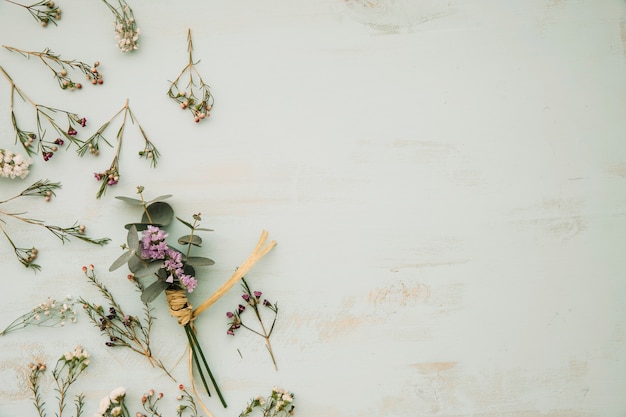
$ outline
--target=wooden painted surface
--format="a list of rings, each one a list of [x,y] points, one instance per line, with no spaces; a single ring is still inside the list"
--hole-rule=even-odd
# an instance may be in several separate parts
[[[216,417],[237,416],[251,397],[267,394],[274,384],[296,393],[296,416],[353,417],[361,416],[618,417],[626,416],[626,346],[624,237],[626,230],[626,3],[620,0],[445,1],[337,0],[133,1],[141,33],[139,51],[124,56],[115,46],[111,15],[99,1],[58,0],[64,15],[58,27],[40,28],[24,10],[0,1],[0,42],[33,51],[48,47],[65,57],[100,62],[106,84],[78,92],[60,91],[40,63],[0,50],[0,63],[35,100],[88,117],[87,131],[101,125],[129,99],[132,110],[164,156],[155,170],[135,160],[141,143],[132,127],[125,143],[121,181],[99,201],[93,172],[108,168],[111,150],[79,160],[70,149],[47,162],[35,160],[30,176],[22,181],[0,179],[0,200],[45,177],[64,184],[51,203],[37,200],[11,208],[54,223],[84,223],[92,236],[109,236],[113,242],[102,249],[74,240],[62,246],[49,234],[11,222],[5,226],[20,243],[37,245],[43,270],[36,274],[19,265],[5,240],[0,241],[3,286],[0,328],[49,297],[82,296],[97,300],[98,294],[85,280],[80,267],[90,264],[126,307],[139,313],[140,304],[123,271],[107,272],[125,239],[124,223],[136,220],[138,212],[113,197],[133,195],[136,185],[144,185],[148,196],[174,194],[170,201],[182,218],[201,211],[206,226],[215,230],[205,237],[204,254],[216,260],[190,299],[196,305],[214,291],[247,256],[264,228],[279,245],[248,274],[249,282],[279,303],[280,312],[272,340],[280,371],[274,370],[260,338],[243,333],[228,337],[226,313],[241,300],[236,287],[197,320],[199,335],[230,405],[225,411],[214,398],[202,397]],[[38,359],[52,366],[58,356],[80,344],[92,353],[91,365],[74,389],[86,394],[86,416],[96,412],[99,399],[119,385],[127,387],[130,415],[140,410],[139,398],[151,388],[165,393],[163,415],[174,415],[176,386],[141,357],[124,350],[107,348],[97,329],[81,314],[78,323],[58,329],[28,328],[0,338],[0,416],[36,416],[25,381],[27,363]],[[186,63],[186,29],[191,27],[198,67],[216,97],[211,119],[197,125],[165,95],[169,84]],[[187,383],[184,334],[159,297],[153,304],[156,318],[152,346],[181,382]],[[9,113],[9,84],[0,78],[0,148],[16,149]],[[48,379],[45,393],[51,415],[55,404],[53,387]]]

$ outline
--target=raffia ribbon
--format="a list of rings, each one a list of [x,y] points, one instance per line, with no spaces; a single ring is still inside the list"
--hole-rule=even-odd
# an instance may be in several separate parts
[[[273,240],[266,244],[268,233],[264,229],[255,248],[245,261],[240,265],[230,278],[209,297],[195,309],[191,305],[188,300],[184,290],[166,290],[166,297],[170,314],[177,318],[179,324],[183,326],[192,325],[192,331],[195,331],[193,323],[199,315],[218,300],[230,290],[258,261],[275,247],[277,243]],[[196,395],[200,406],[207,415],[213,416],[199,398],[195,385],[192,373],[192,353],[190,347],[188,358],[189,372],[193,390]]]

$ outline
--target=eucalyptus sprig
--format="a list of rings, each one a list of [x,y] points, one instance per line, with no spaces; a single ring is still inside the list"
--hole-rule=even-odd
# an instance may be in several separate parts
[[[42,27],[47,27],[49,23],[57,25],[57,21],[61,19],[61,10],[53,0],[42,0],[36,3],[29,5],[22,4],[11,0],[4,0],[10,3],[22,7],[27,10],[36,21],[40,23]]]
[[[103,84],[103,79],[102,74],[98,68],[101,62],[97,61],[91,66],[83,61],[62,59],[60,55],[53,52],[47,47],[42,52],[32,51],[28,51],[9,46],[3,45],[8,51],[15,52],[27,58],[34,57],[38,58],[53,74],[60,88],[66,90],[79,90],[83,88],[81,82],[76,82],[70,77],[69,72],[73,70],[82,72],[88,82],[94,85],[99,85]]]
[[[210,88],[204,81],[196,68],[198,62],[194,62],[193,57],[193,44],[192,40],[191,29],[188,29],[188,63],[175,80],[171,82],[170,87],[167,93],[169,97],[179,104],[180,108],[184,110],[189,110],[192,114],[196,123],[210,116],[214,101],[214,97],[211,93]],[[180,87],[181,78],[186,75],[188,76],[188,82],[184,87]]]
[[[147,201],[143,197],[144,186],[137,186],[137,192],[139,199],[121,196],[115,197],[129,204],[141,207],[143,212],[140,222],[130,223],[125,226],[128,231],[127,236],[127,243],[122,247],[126,251],[114,261],[109,270],[113,271],[126,264],[135,278],[141,279],[151,277],[157,278],[154,282],[145,288],[141,296],[142,301],[148,303],[154,301],[165,289],[183,289],[192,292],[195,287],[195,267],[214,265],[213,259],[200,256],[191,256],[191,247],[201,247],[203,241],[201,237],[196,234],[200,231],[213,231],[199,226],[201,219],[200,213],[192,215],[193,222],[188,222],[174,215],[173,207],[162,200],[168,199],[172,195],[163,195]],[[177,240],[178,244],[186,248],[182,251],[169,245],[164,240],[169,236],[163,229],[169,225],[174,218],[190,229],[189,233],[182,236]],[[173,258],[177,258],[179,265],[173,269]],[[144,234],[140,243],[138,236],[140,230]]]
[[[103,171],[94,173],[94,178],[100,183],[100,187],[96,195],[98,199],[104,195],[109,186],[115,185],[119,182],[120,176],[120,166],[119,168],[120,156],[125,130],[127,122],[136,123],[144,143],[143,149],[138,152],[140,159],[145,159],[150,161],[151,167],[156,167],[160,154],[158,150],[148,137],[145,131],[130,108],[128,99],[126,99],[125,105],[106,122],[88,139],[79,147],[78,153],[81,157],[88,152],[93,155],[97,156],[100,152],[100,140],[112,147],[112,141],[107,140],[104,134],[108,127],[121,114],[122,120],[117,132],[116,139],[115,153],[109,168]]]
[[[12,123],[16,136],[15,144],[19,141],[29,156],[40,154],[46,162],[52,157],[67,140],[69,145],[74,144],[80,147],[85,143],[77,137],[78,131],[81,127],[85,127],[87,120],[85,117],[81,117],[76,113],[36,103],[20,88],[16,84],[1,65],[0,70],[11,85],[10,98],[10,110]],[[19,124],[15,109],[15,97],[16,95],[34,108],[35,112],[36,125],[36,129],[23,129]],[[51,128],[56,134],[57,138],[53,140],[46,140],[45,137],[47,131],[47,127]],[[55,119],[59,116],[66,118],[67,128],[61,126],[60,122]]]
[[[43,221],[25,216],[26,212],[18,212],[8,211],[0,209],[0,230],[4,235],[14,252],[20,263],[35,270],[40,270],[41,266],[35,263],[38,253],[38,249],[34,247],[20,247],[12,240],[4,226],[7,224],[7,220],[12,220],[21,222],[30,225],[44,228],[64,243],[70,240],[70,238],[76,238],[92,244],[103,245],[108,243],[111,240],[107,238],[92,238],[85,234],[86,226],[77,224],[68,227],[64,227],[49,224]],[[55,195],[55,191],[61,188],[61,184],[52,182],[48,180],[39,180],[16,195],[0,201],[0,205],[10,202],[23,197],[32,196],[43,197],[47,202]]]

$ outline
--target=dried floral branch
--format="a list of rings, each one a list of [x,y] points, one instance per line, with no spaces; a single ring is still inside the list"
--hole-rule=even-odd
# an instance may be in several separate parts
[[[138,49],[138,39],[140,34],[140,30],[137,26],[133,11],[125,0],[118,0],[117,2],[119,7],[114,6],[106,0],[102,0],[105,4],[115,16],[115,20],[114,24],[117,43],[118,48],[123,52],[131,52]]]
[[[92,238],[84,234],[87,226],[75,224],[68,227],[64,227],[48,224],[41,220],[30,218],[24,216],[25,212],[11,212],[0,209],[0,230],[3,234],[13,249],[18,259],[25,267],[29,267],[39,271],[42,267],[34,262],[38,254],[37,248],[33,247],[30,248],[18,247],[11,238],[3,226],[7,222],[3,218],[15,220],[31,225],[42,227],[50,232],[64,243],[74,237],[89,243],[100,245],[104,245],[111,240],[107,238]],[[51,182],[47,180],[41,180],[36,182],[18,194],[4,200],[0,202],[2,204],[27,196],[38,196],[43,197],[46,201],[50,201],[51,197],[55,195],[55,190],[61,188],[61,184]]]
[[[182,110],[188,109],[193,115],[195,123],[197,123],[210,116],[210,112],[213,106],[214,100],[209,87],[203,80],[195,66],[198,62],[193,62],[193,45],[192,41],[191,30],[188,28],[188,49],[189,59],[188,63],[175,80],[171,84],[167,93],[169,97],[178,103]],[[189,78],[187,85],[183,88],[179,87],[178,83],[185,74],[188,74]]]
[[[42,0],[36,3],[30,5],[26,5],[10,0],[4,0],[10,3],[25,8],[31,15],[34,19],[40,23],[42,27],[46,27],[50,22],[57,26],[57,21],[61,19],[61,9],[56,5],[54,1],[48,0]]]
[[[81,156],[88,152],[93,155],[99,155],[100,149],[100,140],[104,141],[107,145],[112,146],[110,142],[104,137],[104,133],[107,129],[113,120],[122,114],[122,121],[116,135],[117,142],[115,149],[114,157],[108,169],[102,172],[98,172],[94,173],[95,179],[101,183],[99,190],[96,195],[96,198],[100,198],[105,194],[108,187],[117,184],[120,177],[119,162],[126,124],[130,120],[131,123],[136,124],[144,141],[144,149],[138,152],[139,157],[150,161],[151,167],[156,167],[160,153],[154,145],[149,139],[145,131],[130,108],[128,98],[123,107],[117,112],[106,122],[88,139],[79,148],[77,152]]]
[[[5,335],[11,332],[30,326],[53,327],[63,327],[67,322],[74,323],[77,321],[76,314],[74,307],[76,300],[68,295],[60,304],[56,299],[49,297],[46,301],[39,304],[33,309],[19,317],[6,327],[0,334],[0,336]]]
[[[239,417],[245,417],[250,416],[253,412],[258,410],[261,414],[262,417],[283,417],[293,415],[295,410],[293,403],[295,396],[294,394],[285,390],[273,386],[270,396],[265,399],[261,396],[258,396],[250,402],[242,413],[240,413]]]
[[[74,350],[66,353],[58,359],[52,373],[56,388],[58,404],[58,410],[55,414],[56,417],[62,417],[65,409],[68,394],[71,387],[88,366],[90,362],[90,356],[88,352],[80,346],[76,346]],[[42,398],[40,382],[41,377],[47,368],[45,364],[41,363],[32,363],[28,365],[30,370],[29,379],[29,388],[33,395],[34,399],[34,405],[37,410],[39,417],[46,417],[45,403]],[[85,401],[85,397],[82,393],[77,395],[74,401],[75,405],[75,417],[80,417],[84,410]]]
[[[227,334],[234,336],[236,330],[242,327],[264,338],[269,353],[276,371],[278,368],[270,341],[270,337],[274,329],[278,313],[278,303],[273,304],[266,299],[261,303],[260,298],[263,292],[259,291],[252,291],[243,277],[241,279],[242,283],[243,293],[242,297],[245,302],[254,312],[260,326],[260,330],[256,330],[243,322],[242,315],[246,310],[246,306],[240,304],[236,310],[227,312],[226,315],[231,320]],[[259,305],[263,306],[273,313],[273,319],[268,331],[268,328],[263,321],[263,317],[259,309]]]
[[[81,146],[85,143],[76,137],[78,128],[86,125],[86,118],[78,116],[78,114],[63,110],[39,104],[34,101],[21,89],[16,84],[1,65],[0,70],[11,85],[10,102],[11,120],[16,136],[16,144],[18,140],[29,155],[34,155],[40,153],[45,161],[49,160],[64,142],[64,137],[71,144]],[[15,111],[15,97],[16,95],[29,104],[35,109],[36,116],[37,132],[20,128],[17,119]],[[59,136],[53,141],[44,140],[46,132],[45,125],[49,125]],[[68,128],[66,129],[61,127],[55,118],[58,114],[65,115],[67,119]]]
[[[95,61],[93,65],[89,65],[81,61],[61,59],[60,55],[54,53],[47,47],[42,52],[28,51],[9,46],[3,45],[4,48],[12,52],[15,52],[27,58],[34,57],[38,58],[54,75],[54,77],[57,81],[60,88],[69,90],[82,89],[82,84],[78,82],[73,81],[68,74],[68,70],[76,70],[83,73],[87,81],[94,85],[99,85],[103,84],[102,74],[98,69],[99,61]]]
[[[109,339],[104,345],[111,347],[124,347],[147,358],[151,365],[159,368],[174,381],[176,381],[163,362],[154,356],[151,350],[150,341],[151,329],[153,321],[150,307],[144,302],[144,311],[142,319],[125,313],[113,295],[102,282],[97,279],[94,266],[81,268],[89,282],[97,288],[109,305],[107,310],[99,304],[89,302],[83,298],[78,299],[92,323],[98,327]],[[143,285],[129,274],[129,279],[136,287],[137,291],[143,291]]]

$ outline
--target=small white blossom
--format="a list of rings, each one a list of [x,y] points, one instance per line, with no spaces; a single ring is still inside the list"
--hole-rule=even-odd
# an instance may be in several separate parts
[[[0,149],[0,177],[4,177],[13,179],[18,177],[24,179],[29,173],[29,167],[31,163],[31,160],[19,154],[15,154],[8,150]]]
[[[126,394],[126,391],[124,387],[118,387],[111,392],[109,396],[112,402],[116,404],[123,400]]]

